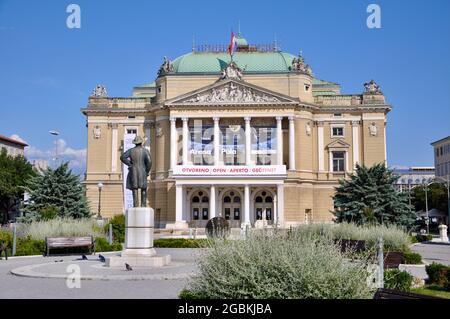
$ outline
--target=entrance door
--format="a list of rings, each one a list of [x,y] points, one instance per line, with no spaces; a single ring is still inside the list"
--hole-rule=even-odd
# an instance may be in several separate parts
[[[255,205],[254,203],[255,211],[255,220],[262,220],[264,219],[268,221],[268,225],[273,223],[273,200],[272,195],[265,191],[261,191],[255,198]]]
[[[207,222],[209,218],[209,198],[203,191],[199,191],[193,195],[191,202],[191,219],[196,227],[205,227]]]
[[[230,191],[225,194],[223,198],[223,217],[229,222],[230,228],[239,228],[241,220],[241,200],[240,195],[233,191]]]

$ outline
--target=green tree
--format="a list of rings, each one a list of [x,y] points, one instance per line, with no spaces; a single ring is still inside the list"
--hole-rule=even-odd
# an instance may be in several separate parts
[[[85,190],[79,179],[79,176],[72,173],[68,166],[68,161],[55,169],[49,168],[44,171],[43,174],[37,175],[30,180],[25,188],[30,195],[30,201],[24,208],[24,212],[26,213],[25,220],[40,219],[42,212],[47,212],[52,209],[57,209],[57,215],[61,217],[67,217],[78,218],[89,217],[91,214],[85,194]]]
[[[35,175],[32,165],[22,156],[11,156],[7,154],[6,149],[2,149],[0,152],[0,224],[3,224],[7,222],[9,214],[17,209],[20,203],[21,198],[23,198],[24,191],[23,187],[29,179]]]
[[[448,211],[448,207],[447,190],[445,185],[440,183],[433,183],[428,186],[427,194],[428,198],[428,207],[430,210],[434,208],[446,213]],[[420,185],[413,188],[412,191],[412,201],[416,211],[426,211],[425,195],[425,191],[424,186]]]
[[[414,211],[408,203],[408,193],[402,193],[397,190],[394,185],[399,177],[394,175],[392,171],[386,168],[384,164],[377,164],[369,168],[364,166],[357,165],[355,173],[351,174],[348,179],[341,179],[335,193],[334,200],[335,209],[334,214],[337,222],[353,222],[359,224],[373,223],[375,221],[378,223],[391,223],[408,227],[412,227],[416,219],[416,215]]]

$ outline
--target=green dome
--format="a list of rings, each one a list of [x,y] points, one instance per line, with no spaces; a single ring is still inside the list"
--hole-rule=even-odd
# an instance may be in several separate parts
[[[241,37],[241,36],[239,33],[238,36],[236,38],[236,43],[238,47],[243,46],[248,46],[248,43],[246,39]]]
[[[278,73],[289,72],[293,60],[295,56],[291,54],[278,51],[272,51],[270,52],[235,52],[233,59],[242,70],[246,73]],[[191,52],[179,57],[173,61],[174,73],[180,74],[187,73],[219,73],[222,69],[226,67],[231,60],[230,55],[226,52]]]

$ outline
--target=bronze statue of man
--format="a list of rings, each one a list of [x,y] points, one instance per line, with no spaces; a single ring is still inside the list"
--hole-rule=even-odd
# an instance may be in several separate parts
[[[138,190],[141,189],[141,207],[147,207],[147,180],[152,164],[150,152],[142,145],[144,141],[142,137],[136,136],[133,142],[136,146],[128,150],[121,155],[120,159],[124,164],[128,166],[128,174],[126,184],[126,188],[132,190],[133,200],[133,207],[138,207]]]

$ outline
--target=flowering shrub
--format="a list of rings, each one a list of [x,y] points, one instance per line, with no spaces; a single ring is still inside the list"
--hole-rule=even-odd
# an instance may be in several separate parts
[[[291,234],[276,232],[270,234],[266,233],[254,232],[245,240],[226,241],[221,240],[211,241],[210,248],[201,251],[197,261],[199,270],[197,274],[192,277],[186,289],[179,296],[183,298],[210,298],[214,299],[233,298],[239,299],[254,298],[273,298],[282,299],[286,298],[309,299],[342,299],[369,298],[373,296],[374,289],[369,283],[371,275],[368,270],[368,258],[364,255],[360,254],[351,258],[346,254],[341,253],[340,249],[327,239],[313,234],[309,236]]]

